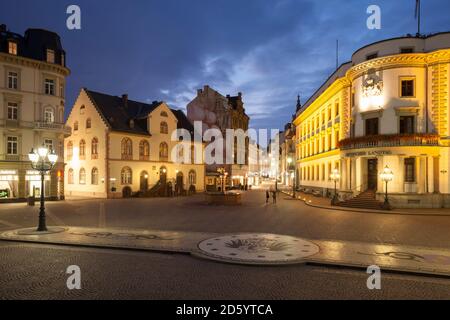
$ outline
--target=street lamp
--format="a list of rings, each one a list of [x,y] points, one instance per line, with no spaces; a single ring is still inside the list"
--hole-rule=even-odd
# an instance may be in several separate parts
[[[293,174],[293,194],[292,196],[295,200],[296,196],[295,194],[296,184],[295,169],[294,167]],[[289,169],[291,169],[291,165],[293,162],[292,156],[291,158],[290,156],[287,160],[289,167]]]
[[[388,167],[390,166],[386,166],[382,172],[381,171],[380,176],[381,180],[385,182],[385,200],[383,205],[383,209],[388,210],[392,209],[391,208],[388,197],[388,183],[393,180],[394,175],[392,170]]]
[[[41,187],[40,202],[39,221],[38,232],[46,232],[47,230],[46,224],[45,207],[45,197],[44,186],[45,174],[53,169],[58,159],[58,157],[54,151],[49,149],[43,145],[44,146],[40,147],[36,153],[34,149],[32,149],[28,156],[31,163],[32,168],[40,173],[41,177]]]
[[[336,205],[338,202],[337,187],[337,183],[340,178],[339,170],[336,168],[335,168],[330,175],[330,179],[334,181],[334,186],[335,184],[334,191],[334,195],[332,201],[332,205]]]

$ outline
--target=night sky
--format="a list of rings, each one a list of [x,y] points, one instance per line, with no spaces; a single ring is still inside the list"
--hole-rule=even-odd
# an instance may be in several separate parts
[[[349,60],[353,52],[361,46],[383,39],[417,32],[417,24],[414,18],[415,0],[378,1],[352,0],[301,1],[295,0],[132,0],[125,1],[85,0],[64,1],[57,0],[1,0],[0,23],[5,23],[10,30],[22,34],[29,27],[49,29],[60,34],[67,54],[67,63],[72,72],[67,82],[67,114],[82,87],[116,95],[128,93],[131,99],[141,101],[165,100],[174,108],[185,109],[186,105],[196,94],[196,90],[207,83],[224,95],[243,91],[247,112],[251,118],[251,126],[258,128],[282,128],[294,113],[297,93],[301,93],[303,102],[319,87],[335,68],[335,41],[340,40],[340,63]],[[450,31],[450,0],[422,0],[423,33]],[[82,13],[82,30],[72,32],[66,28],[66,7],[71,4],[80,5]],[[367,7],[373,3],[382,8],[382,30],[367,30]]]

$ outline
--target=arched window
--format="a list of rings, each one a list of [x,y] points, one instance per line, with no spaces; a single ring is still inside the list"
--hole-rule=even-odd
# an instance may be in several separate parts
[[[168,147],[167,143],[164,142],[160,144],[159,151],[159,155],[160,161],[168,161]]]
[[[194,185],[195,187],[196,183],[196,172],[193,170],[192,169],[189,173],[189,186]]]
[[[91,145],[91,159],[98,159],[98,138],[94,137],[92,140]]]
[[[68,184],[74,184],[74,171],[71,167],[68,171]]]
[[[55,119],[55,117],[53,109],[49,107],[46,107],[44,113],[44,121],[47,123],[54,123]]]
[[[121,148],[122,160],[132,160],[133,154],[133,150],[132,143],[131,139],[127,138],[123,138]]]
[[[86,129],[90,129],[92,127],[92,123],[90,118],[89,117],[86,121]]]
[[[85,140],[81,140],[79,144],[79,157],[82,161],[83,160],[85,159],[86,151],[86,144]]]
[[[163,134],[168,134],[168,124],[165,122],[161,122],[160,127],[160,133]]]
[[[80,108],[80,113],[82,116],[85,112],[85,107],[83,104]]]
[[[67,145],[67,160],[72,160],[73,156],[73,145],[72,141],[69,141]]]
[[[85,185],[86,183],[86,172],[84,168],[81,168],[79,172],[79,184],[81,185]]]
[[[139,152],[140,160],[149,160],[150,147],[148,142],[146,140],[142,140],[139,145]]]
[[[77,120],[74,124],[74,131],[78,131],[79,125]]]
[[[98,169],[94,167],[92,170],[91,175],[91,184],[94,185],[98,185],[98,178],[99,172],[98,174]]]
[[[128,185],[132,184],[132,172],[131,168],[127,167],[124,167],[121,172],[121,184],[124,185]]]
[[[167,112],[163,111],[162,111],[160,115],[162,116],[160,117],[166,117],[167,119],[168,115]]]

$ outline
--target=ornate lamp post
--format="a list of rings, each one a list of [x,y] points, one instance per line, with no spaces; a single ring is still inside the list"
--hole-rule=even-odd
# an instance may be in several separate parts
[[[293,194],[292,196],[295,200],[296,196],[295,192],[296,186],[296,182],[295,169],[294,167],[292,178],[293,176],[293,191],[292,189]],[[287,160],[289,167],[290,169],[293,162],[293,160],[290,156]]]
[[[385,183],[385,200],[383,205],[383,209],[387,210],[391,210],[391,206],[389,202],[388,195],[388,183],[393,180],[394,176],[393,171],[388,167],[390,166],[386,166],[382,172],[380,173],[380,177]]]
[[[332,205],[336,205],[338,202],[337,185],[338,180],[339,182],[340,176],[338,168],[334,169],[330,175],[330,179],[334,181],[334,186],[335,184],[334,191],[334,195],[332,201]]]
[[[54,151],[43,146],[41,146],[36,153],[33,148],[28,156],[31,163],[32,168],[40,173],[41,177],[41,187],[40,202],[39,221],[38,232],[43,232],[47,231],[45,211],[45,193],[44,186],[45,174],[53,169],[58,159],[58,157]]]

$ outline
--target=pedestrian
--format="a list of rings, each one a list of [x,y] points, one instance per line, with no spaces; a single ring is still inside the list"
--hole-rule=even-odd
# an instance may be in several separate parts
[[[266,204],[270,203],[269,202],[270,195],[268,190],[266,190]]]
[[[276,204],[277,202],[277,196],[276,191],[273,191],[272,195],[273,199],[273,204]]]

